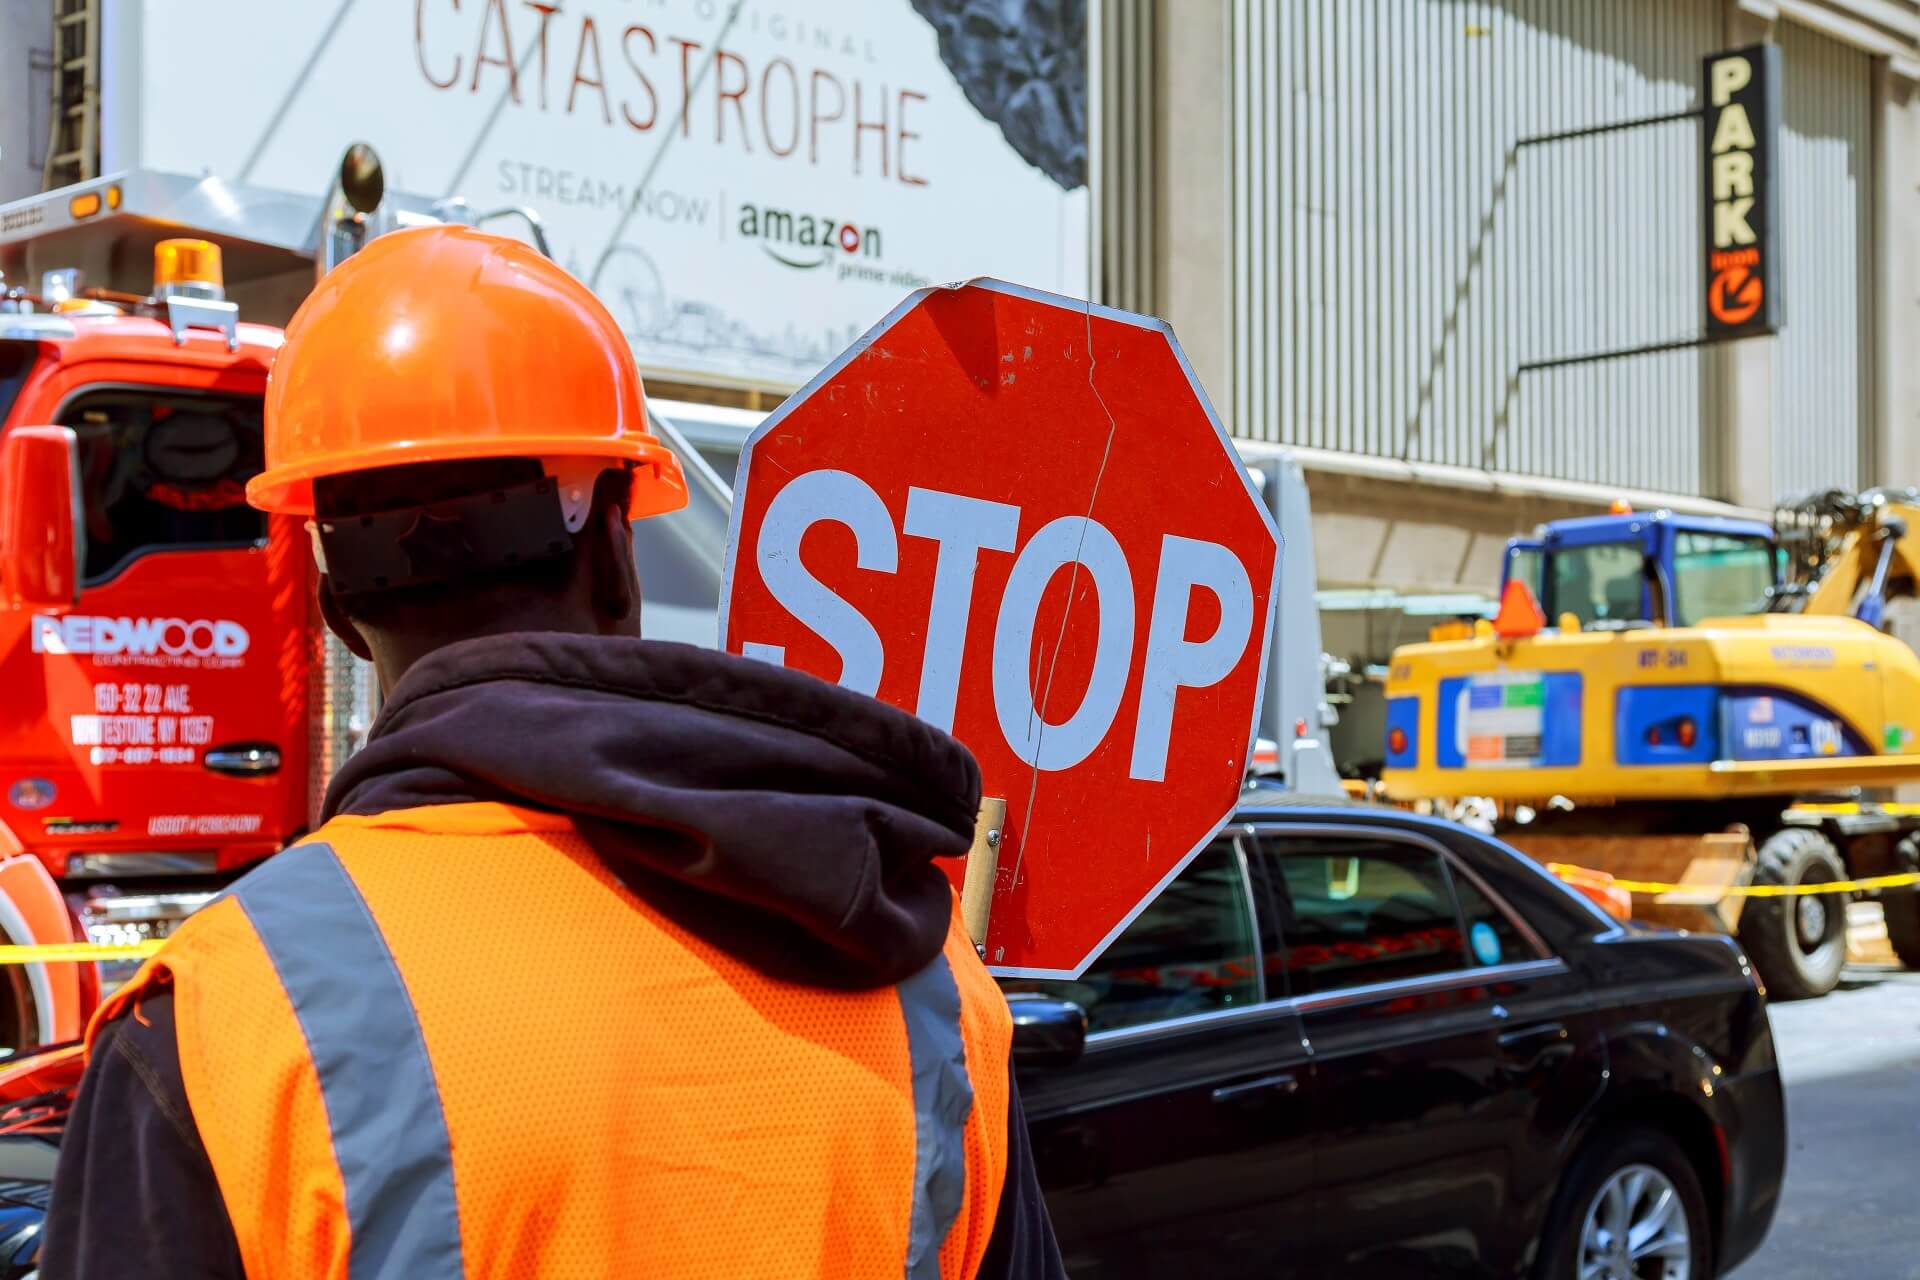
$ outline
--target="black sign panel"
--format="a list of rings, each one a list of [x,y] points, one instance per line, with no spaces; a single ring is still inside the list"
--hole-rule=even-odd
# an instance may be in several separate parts
[[[1780,75],[1780,53],[1777,45],[1764,44],[1713,54],[1703,60],[1704,219],[1706,262],[1705,331],[1711,340],[1774,332],[1779,326],[1780,269],[1774,234]]]

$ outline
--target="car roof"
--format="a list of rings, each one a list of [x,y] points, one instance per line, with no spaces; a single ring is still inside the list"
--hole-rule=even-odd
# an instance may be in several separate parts
[[[1310,825],[1317,822],[1348,824],[1390,825],[1404,829],[1433,832],[1459,832],[1467,829],[1447,818],[1427,816],[1408,810],[1345,796],[1302,794],[1271,787],[1255,786],[1244,791],[1234,813],[1234,821],[1241,823],[1287,824]]]
[[[1343,796],[1316,796],[1255,788],[1244,793],[1234,815],[1234,821],[1245,824],[1266,824],[1311,825],[1318,822],[1349,824],[1385,825],[1415,831],[1478,834],[1449,819],[1424,815],[1407,810]]]
[[[1418,814],[1343,795],[1318,795],[1298,792],[1270,784],[1256,784],[1245,789],[1236,808],[1236,817],[1243,821],[1282,818],[1294,820],[1316,816],[1330,816],[1348,820],[1357,815],[1375,815],[1392,818],[1420,818]]]

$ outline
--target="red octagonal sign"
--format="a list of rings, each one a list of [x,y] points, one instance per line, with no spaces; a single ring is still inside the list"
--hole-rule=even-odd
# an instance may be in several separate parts
[[[1261,695],[1279,546],[1272,521],[1164,323],[986,280],[915,293],[753,432],[741,464],[721,629],[726,649],[799,668],[886,700],[956,734],[980,760],[986,792],[1009,803],[986,944],[987,962],[1003,974],[1076,975],[1223,825],[1239,794]]]

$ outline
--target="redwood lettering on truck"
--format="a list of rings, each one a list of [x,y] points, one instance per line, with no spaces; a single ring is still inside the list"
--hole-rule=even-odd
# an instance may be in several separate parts
[[[250,644],[250,634],[239,623],[224,619],[140,618],[69,615],[62,617],[40,614],[33,617],[32,640],[34,652],[87,655],[132,664],[200,666],[239,665]]]

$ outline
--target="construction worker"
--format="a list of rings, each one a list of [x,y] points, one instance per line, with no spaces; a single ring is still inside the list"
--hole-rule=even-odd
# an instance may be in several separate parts
[[[647,429],[638,371],[616,323],[579,281],[523,245],[463,228],[435,226],[381,237],[324,279],[290,324],[267,391],[265,470],[247,485],[256,507],[311,521],[325,624],[376,670],[386,701],[366,744],[329,786],[322,825],[191,918],[97,1017],[53,1192],[42,1276],[390,1278],[674,1276],[1040,1276],[1061,1274],[1010,1074],[1010,1013],[958,922],[955,897],[936,860],[968,849],[979,799],[978,767],[959,743],[908,714],[786,669],[686,646],[642,641],[630,522],[685,503],[680,463]]]

